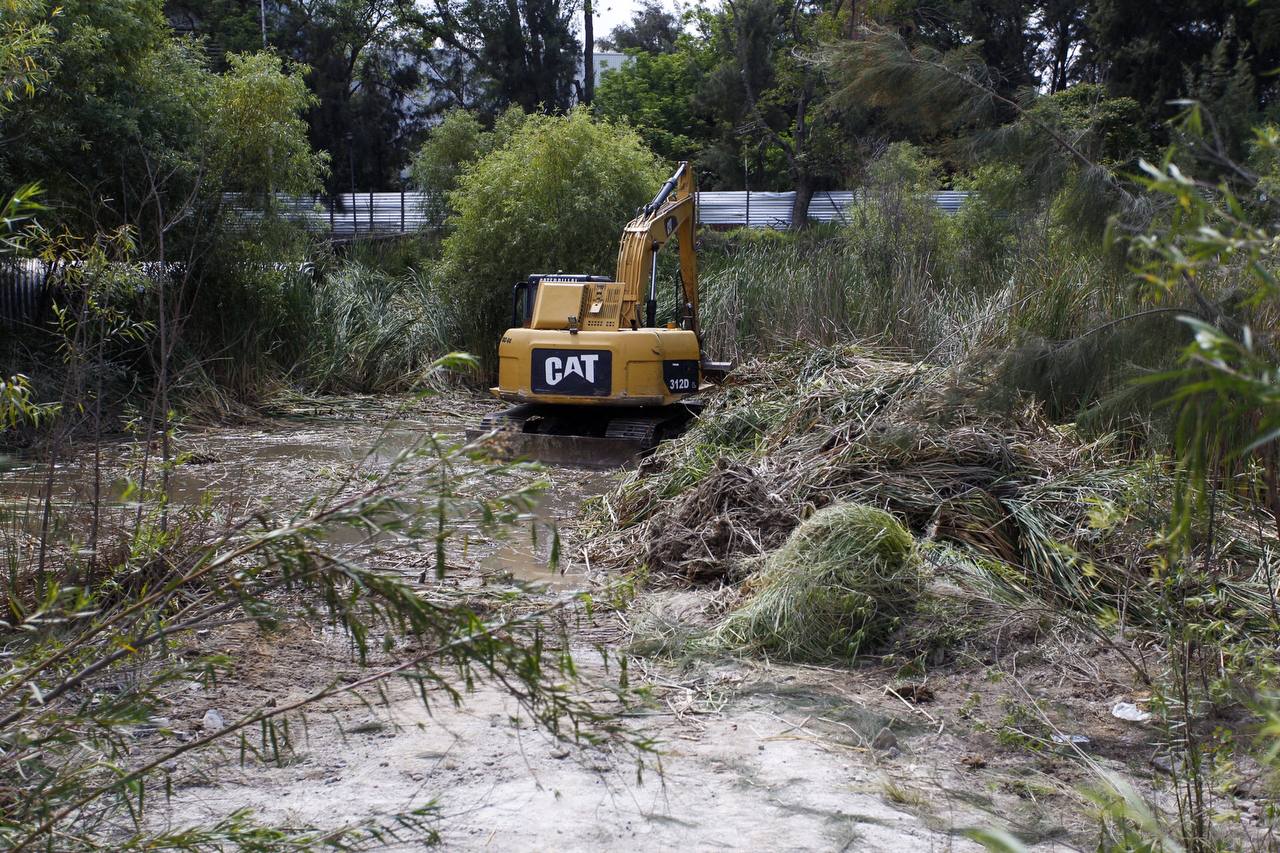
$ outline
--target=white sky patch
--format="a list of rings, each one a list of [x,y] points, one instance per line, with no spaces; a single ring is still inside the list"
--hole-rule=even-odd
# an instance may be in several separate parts
[[[633,14],[643,3],[638,0],[594,0],[594,32],[597,40],[609,35],[615,27],[630,22]],[[661,0],[661,5],[669,11],[679,13],[679,4],[673,0]],[[581,30],[581,18],[579,14],[579,34]]]

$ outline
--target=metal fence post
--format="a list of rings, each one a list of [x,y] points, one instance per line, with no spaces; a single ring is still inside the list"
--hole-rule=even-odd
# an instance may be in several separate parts
[[[403,187],[400,192],[400,232],[401,234],[405,233],[405,215],[406,211],[405,196],[405,192]]]

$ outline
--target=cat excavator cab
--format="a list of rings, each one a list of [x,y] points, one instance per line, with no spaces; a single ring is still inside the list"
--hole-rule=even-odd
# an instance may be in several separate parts
[[[682,162],[656,195],[626,226],[621,237],[615,277],[558,273],[533,275],[514,285],[512,327],[503,334],[498,348],[498,380],[492,395],[516,405],[489,415],[467,437],[493,436],[491,448],[505,455],[528,457],[548,462],[598,466],[615,464],[653,447],[660,440],[682,429],[699,408],[689,397],[708,387],[707,379],[723,377],[729,365],[704,361],[699,337],[695,178],[689,162]],[[659,327],[657,257],[663,246],[675,236],[679,244],[678,316]]]

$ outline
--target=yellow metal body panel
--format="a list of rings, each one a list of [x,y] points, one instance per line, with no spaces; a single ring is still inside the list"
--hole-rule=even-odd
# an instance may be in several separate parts
[[[580,327],[586,330],[614,330],[619,329],[622,300],[624,287],[621,283],[614,282],[610,283],[593,283],[588,285],[587,308]]]
[[[517,328],[506,331],[500,342],[498,386],[492,389],[495,395],[508,401],[579,405],[658,406],[671,404],[697,389],[691,387],[687,393],[671,393],[664,381],[663,362],[673,360],[698,362],[700,350],[694,332],[676,329],[653,329],[571,332],[560,330]],[[547,350],[562,354],[573,351],[608,352],[611,357],[611,386],[609,395],[588,397],[534,390],[534,350]],[[563,356],[555,364],[545,366],[552,378],[567,369]],[[537,379],[547,378],[542,372]]]
[[[622,299],[621,326],[645,325],[644,304],[656,253],[673,237],[679,240],[679,262],[683,300],[688,306],[688,329],[698,332],[698,272],[695,246],[696,212],[696,180],[692,169],[687,162],[683,164],[672,192],[657,208],[646,208],[625,227],[620,239],[616,278],[624,287]]]
[[[581,283],[543,281],[539,287],[531,321],[531,328],[543,330],[566,330],[580,325],[586,297],[586,286]]]

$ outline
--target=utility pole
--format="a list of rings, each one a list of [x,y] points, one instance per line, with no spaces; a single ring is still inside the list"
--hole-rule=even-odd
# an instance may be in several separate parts
[[[265,0],[260,0],[260,16],[263,46],[264,50],[268,48],[268,43]]]
[[[592,0],[584,0],[584,69],[583,92],[583,103],[589,106],[592,102],[594,95],[594,60],[593,7]]]

